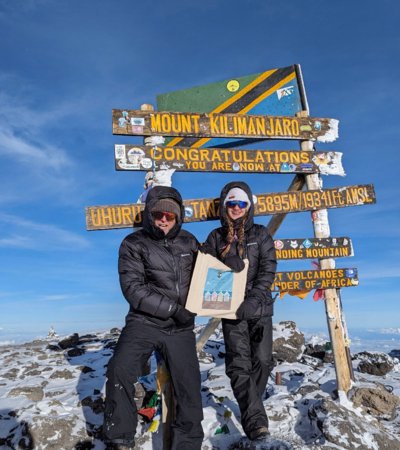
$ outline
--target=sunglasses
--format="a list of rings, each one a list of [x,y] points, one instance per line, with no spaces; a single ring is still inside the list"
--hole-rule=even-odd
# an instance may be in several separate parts
[[[175,214],[171,212],[166,212],[156,211],[151,213],[154,220],[161,220],[165,215],[166,220],[169,222],[176,220],[176,216]]]
[[[226,207],[231,208],[233,209],[236,205],[237,206],[241,209],[247,208],[248,204],[246,201],[227,201],[226,203]]]

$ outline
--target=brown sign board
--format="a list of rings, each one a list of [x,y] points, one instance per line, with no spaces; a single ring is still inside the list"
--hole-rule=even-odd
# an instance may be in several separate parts
[[[277,272],[271,290],[283,292],[301,290],[326,289],[339,289],[347,287],[357,286],[359,282],[357,269],[353,268],[337,268],[333,269],[296,271],[286,272]]]
[[[319,210],[319,209],[334,208],[372,204],[376,202],[375,194],[373,185],[357,185],[320,190],[300,191],[292,191],[260,194],[256,195],[255,216],[260,216],[281,213],[288,213]],[[117,205],[89,206],[85,209],[87,230],[101,230],[141,226],[144,204],[121,204]],[[185,212],[185,222],[195,222],[219,219],[219,198],[214,198],[184,200]]]
[[[191,172],[215,172],[256,173],[319,173],[327,175],[345,175],[341,161],[342,153],[334,152],[322,152],[266,150],[258,150],[182,147],[171,147],[136,145],[115,145],[115,170],[140,171],[174,169],[178,171]]]
[[[298,259],[320,259],[327,258],[350,257],[354,255],[351,240],[347,237],[331,237],[329,238],[314,238],[280,239],[274,240],[277,259],[281,260]]]
[[[338,138],[338,123],[337,119],[302,117],[232,114],[212,113],[212,114],[185,112],[147,112],[139,110],[130,110],[112,109],[112,122],[113,134],[122,135],[159,136],[180,136],[222,138],[229,137],[233,138],[272,139],[286,139],[317,140],[321,142],[331,142]]]

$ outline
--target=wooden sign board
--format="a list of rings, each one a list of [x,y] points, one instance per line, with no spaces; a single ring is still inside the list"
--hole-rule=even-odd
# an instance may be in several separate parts
[[[161,94],[157,96],[157,111],[216,113],[251,114],[282,116],[295,116],[297,112],[308,109],[301,77],[301,70],[299,64],[285,67],[272,69],[259,73],[238,77],[234,76],[228,79],[186,89]],[[175,137],[166,140],[169,146],[205,147],[243,145],[244,141],[231,138],[221,138],[215,139],[209,138]]]
[[[334,268],[336,269],[314,270],[283,272],[277,272],[271,290],[283,292],[298,290],[329,289],[339,289],[347,287],[357,286],[359,282],[357,269],[353,268]]]
[[[320,259],[327,258],[350,257],[354,255],[351,240],[347,237],[331,237],[329,238],[317,238],[283,239],[274,240],[277,259],[281,260],[300,259]]]
[[[124,135],[157,136],[168,136],[221,137],[250,138],[257,139],[296,139],[326,142],[333,142],[338,136],[338,123],[337,119],[302,117],[252,115],[211,113],[213,114],[174,112],[147,112],[139,110],[130,110],[112,109],[112,120],[113,134]]]
[[[358,185],[320,190],[300,191],[291,191],[275,193],[257,194],[254,215],[258,216],[282,213],[309,211],[328,208],[336,208],[369,204],[375,203],[376,201],[373,185]],[[118,205],[91,206],[86,208],[86,222],[87,230],[100,230],[132,227],[133,226],[141,226],[144,204],[124,204]],[[219,219],[219,198],[207,198],[205,199],[184,200],[185,212],[185,222],[195,222]]]
[[[254,173],[320,173],[326,175],[345,175],[341,161],[342,153],[334,152],[281,151],[275,150],[255,150],[213,148],[177,147],[170,147],[135,145],[115,145],[115,170],[124,170],[140,171],[174,169],[178,171],[191,172],[221,172]]]

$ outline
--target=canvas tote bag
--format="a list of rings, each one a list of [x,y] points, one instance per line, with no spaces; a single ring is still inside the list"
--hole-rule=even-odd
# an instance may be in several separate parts
[[[249,261],[244,259],[245,267],[240,273],[234,273],[231,269],[216,258],[210,255],[198,252],[197,258],[186,304],[186,308],[199,316],[206,316],[218,318],[236,319],[236,311],[244,299]]]

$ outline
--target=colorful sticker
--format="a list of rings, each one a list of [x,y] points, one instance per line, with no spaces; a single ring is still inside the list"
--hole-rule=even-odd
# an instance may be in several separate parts
[[[134,168],[139,169],[140,167],[141,160],[143,159],[144,154],[145,154],[143,150],[139,148],[133,147],[128,151],[127,155],[128,163]]]
[[[289,166],[289,164],[287,163],[282,163],[280,168],[281,172],[288,172],[290,171]]]
[[[301,131],[312,131],[312,129],[310,125],[301,125],[300,128]]]
[[[233,163],[232,167],[234,171],[239,171],[240,167],[239,163],[235,163],[237,162]]]
[[[279,100],[283,97],[287,97],[293,94],[294,90],[294,86],[289,86],[277,90],[276,92]]]
[[[127,122],[126,118],[122,117],[118,119],[118,126],[120,127],[124,127],[127,123]]]
[[[152,167],[152,160],[149,158],[143,158],[140,162],[143,168],[148,169]]]
[[[125,157],[125,145],[116,145],[115,148],[115,157],[118,159],[124,159]]]
[[[302,171],[306,172],[314,170],[313,169],[313,164],[309,163],[304,163],[300,164],[300,169],[301,167]]]
[[[296,249],[299,245],[297,241],[295,240],[291,240],[290,243],[290,247],[294,249]]]
[[[185,217],[186,217],[190,218],[193,217],[194,213],[193,207],[189,206],[187,206],[184,208],[185,212]]]
[[[284,246],[284,243],[280,240],[275,240],[274,243],[274,245],[277,250],[281,250]]]
[[[308,248],[307,249],[311,247],[313,245],[311,241],[309,239],[305,239],[302,244],[304,248]]]
[[[132,133],[137,134],[142,134],[143,132],[144,127],[143,126],[139,126],[133,125],[131,126],[132,130]]]
[[[233,92],[237,92],[240,86],[238,80],[233,79],[228,82],[226,86],[228,91]]]
[[[345,270],[345,274],[348,278],[352,278],[356,277],[357,273],[358,272],[354,269],[347,269]]]
[[[320,121],[315,121],[314,124],[314,128],[316,131],[320,131],[321,129],[322,124],[321,123]]]
[[[134,117],[130,119],[130,121],[131,125],[136,126],[145,126],[145,119],[143,118],[138,117]]]

